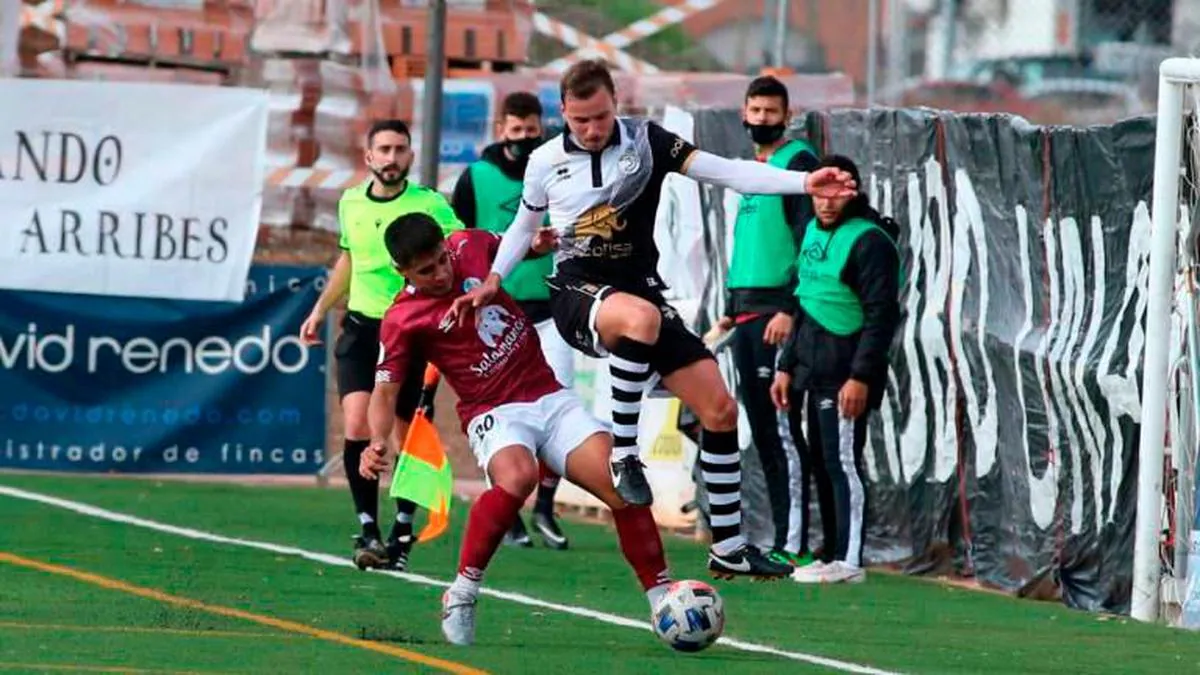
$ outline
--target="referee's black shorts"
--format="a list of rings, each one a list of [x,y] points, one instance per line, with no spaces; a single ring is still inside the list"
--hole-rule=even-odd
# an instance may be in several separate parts
[[[380,338],[380,320],[369,318],[357,312],[346,311],[342,323],[342,331],[335,344],[334,353],[337,366],[337,382],[339,399],[356,392],[370,392],[374,389],[376,368],[379,360]],[[425,362],[413,360],[410,364],[396,403],[396,416],[404,420],[411,420],[420,402],[425,366]]]

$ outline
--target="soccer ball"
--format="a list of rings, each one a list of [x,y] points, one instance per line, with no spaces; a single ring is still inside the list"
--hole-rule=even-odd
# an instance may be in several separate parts
[[[696,580],[684,580],[672,583],[652,611],[652,626],[657,637],[677,651],[698,652],[712,645],[723,633],[725,618],[722,599],[712,586]]]

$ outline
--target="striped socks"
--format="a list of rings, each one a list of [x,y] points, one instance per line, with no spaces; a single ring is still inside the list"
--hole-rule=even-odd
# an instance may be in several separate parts
[[[719,432],[707,430],[702,431],[700,461],[702,473],[709,500],[713,548],[718,554],[725,555],[731,554],[746,543],[741,534],[741,508],[740,491],[741,487],[740,454],[736,430]]]
[[[612,462],[617,462],[627,457],[638,455],[638,427],[643,394],[650,372],[649,363],[652,345],[623,337],[611,351],[609,359],[612,391],[612,414],[614,446],[612,452]]]

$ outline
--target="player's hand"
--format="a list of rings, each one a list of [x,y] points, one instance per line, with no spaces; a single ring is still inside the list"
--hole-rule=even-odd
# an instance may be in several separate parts
[[[865,411],[869,389],[865,383],[854,379],[849,379],[839,392],[839,409],[842,417],[848,419],[856,419]]]
[[[714,344],[726,333],[733,328],[735,323],[733,317],[721,317],[717,322],[703,337],[703,342],[711,349]]]
[[[790,391],[792,379],[791,375],[785,372],[776,372],[775,378],[770,388],[770,393],[771,399],[775,406],[780,410],[787,410],[790,405]]]
[[[793,323],[793,317],[784,312],[779,312],[769,321],[764,331],[764,342],[769,345],[776,346],[782,343],[792,331]]]
[[[377,480],[379,476],[387,467],[387,442],[382,440],[372,440],[370,444],[363,452],[360,459],[359,473],[364,478],[371,480]]]
[[[809,195],[829,198],[854,197],[857,193],[858,186],[849,173],[834,167],[824,167],[813,171],[808,174],[806,181],[806,191]]]
[[[556,249],[558,244],[558,234],[553,228],[549,227],[539,228],[532,243],[531,250],[538,255],[544,255]]]
[[[490,273],[487,278],[478,286],[455,299],[441,322],[442,325],[448,325],[452,323],[462,325],[468,310],[481,307],[492,299],[500,289],[500,281],[498,276]]]
[[[300,339],[303,344],[310,346],[321,344],[320,333],[320,328],[323,321],[323,314],[318,313],[314,310],[302,324],[299,334]]]

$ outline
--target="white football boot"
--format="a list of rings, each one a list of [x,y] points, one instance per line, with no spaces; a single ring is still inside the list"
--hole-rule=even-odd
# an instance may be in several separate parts
[[[468,646],[473,644],[475,636],[475,620],[477,596],[452,589],[447,589],[443,595],[442,632],[448,642],[455,645]]]

